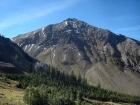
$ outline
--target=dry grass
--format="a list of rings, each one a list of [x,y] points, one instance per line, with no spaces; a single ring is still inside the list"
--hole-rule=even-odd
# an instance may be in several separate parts
[[[16,88],[15,86],[17,83],[17,81],[7,80],[10,82],[7,83],[2,80],[4,80],[1,76],[0,79],[0,105],[25,105],[25,103],[23,101],[24,91],[21,89]]]

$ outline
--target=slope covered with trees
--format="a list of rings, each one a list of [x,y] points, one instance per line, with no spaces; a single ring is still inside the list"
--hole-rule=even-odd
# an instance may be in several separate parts
[[[12,74],[6,74],[5,76],[6,78],[19,81],[19,82],[16,86],[16,87],[26,89],[23,100],[24,100],[24,102],[30,105],[84,105],[84,102],[88,100],[85,99],[104,101],[110,101],[117,102],[132,103],[139,104],[140,102],[140,98],[139,96],[135,96],[123,94],[106,90],[100,88],[100,85],[96,86],[98,87],[89,86],[84,79],[81,78],[80,75],[76,76],[73,72],[70,74],[65,74],[54,68],[50,67],[44,72],[32,73],[26,75],[20,74],[22,75]]]

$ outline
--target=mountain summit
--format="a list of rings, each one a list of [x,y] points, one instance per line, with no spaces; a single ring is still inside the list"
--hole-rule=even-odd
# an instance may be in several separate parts
[[[52,24],[37,30],[24,34],[19,35],[11,40],[16,43],[27,53],[31,56],[47,64],[57,67],[61,70],[67,73],[74,72],[74,74],[79,75],[79,74],[84,78],[86,78],[89,84],[94,85],[100,85],[101,87],[115,91],[131,94],[140,95],[140,57],[140,42],[130,38],[126,37],[123,35],[117,35],[112,32],[111,31],[95,27],[84,22],[76,19],[69,18],[58,24]]]

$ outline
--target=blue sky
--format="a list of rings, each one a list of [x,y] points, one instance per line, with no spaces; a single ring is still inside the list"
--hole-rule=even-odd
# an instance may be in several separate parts
[[[20,34],[26,33],[43,27],[48,25],[51,24],[59,23],[68,18],[76,18],[97,27],[105,29],[108,29],[113,32],[117,34],[122,34],[129,37],[139,40],[140,40],[140,0],[0,0],[0,34],[2,34],[6,37],[11,38]]]

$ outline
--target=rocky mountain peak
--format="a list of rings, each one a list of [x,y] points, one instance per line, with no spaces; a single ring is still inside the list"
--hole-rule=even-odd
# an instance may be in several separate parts
[[[69,73],[73,70],[76,75],[80,74],[83,78],[85,77],[89,81],[96,85],[100,83],[102,87],[117,91],[121,89],[123,91],[130,92],[134,91],[132,87],[128,88],[130,84],[134,87],[136,87],[135,93],[139,92],[140,80],[140,62],[140,42],[130,38],[126,37],[123,35],[118,35],[108,30],[95,27],[84,22],[73,18],[69,18],[60,23],[52,24],[47,26],[29,33],[23,34],[16,37],[11,40],[16,43],[27,53],[31,56],[36,58],[41,61],[45,63],[59,68],[63,71]]]
[[[81,28],[77,26],[85,25],[86,23],[82,21],[78,20],[74,18],[69,18],[65,20],[64,19],[63,24],[67,25],[65,26],[70,25],[74,28]]]
[[[75,47],[77,48],[77,52],[81,52],[80,51],[84,53],[84,59],[90,63],[99,62],[97,61],[102,61],[106,62],[109,56],[110,57],[115,57],[121,59],[122,56],[121,52],[126,53],[126,52],[130,54],[130,55],[134,55],[132,54],[137,51],[137,54],[135,55],[140,55],[137,49],[133,48],[131,50],[133,49],[133,52],[127,47],[124,47],[128,50],[126,51],[119,51],[122,50],[122,45],[125,46],[124,44],[129,43],[126,45],[130,47],[132,46],[136,46],[140,43],[130,38],[128,38],[120,34],[121,35],[117,35],[112,32],[108,30],[103,29],[92,26],[82,21],[78,20],[74,18],[69,18],[63,21],[63,22],[47,26],[32,32],[26,34],[20,35],[12,39],[15,43],[16,43],[26,52],[33,57],[37,57],[40,53],[44,52],[49,49],[54,48],[54,46],[60,47],[60,45],[62,50],[66,45],[67,47],[65,48],[70,48],[74,49]],[[98,54],[93,54],[93,48],[95,52]],[[96,57],[93,58],[93,55]],[[100,55],[99,56],[95,56],[96,55]]]

